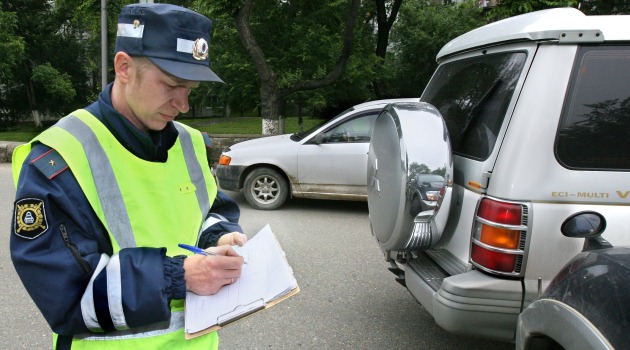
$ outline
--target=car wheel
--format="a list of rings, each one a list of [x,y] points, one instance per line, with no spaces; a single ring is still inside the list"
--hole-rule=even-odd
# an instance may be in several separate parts
[[[278,208],[283,204],[288,196],[289,188],[286,180],[278,171],[268,168],[259,168],[254,170],[246,177],[244,185],[244,194],[247,201],[250,205],[256,209],[267,210],[272,210]]]
[[[423,211],[421,200],[419,197],[419,195],[415,195],[415,193],[411,202],[410,209],[410,214],[414,216]]]

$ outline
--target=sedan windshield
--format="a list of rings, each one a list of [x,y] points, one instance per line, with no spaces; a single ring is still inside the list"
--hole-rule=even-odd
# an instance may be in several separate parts
[[[322,122],[317,125],[310,128],[305,131],[298,132],[291,135],[291,140],[295,141],[299,141],[303,139],[311,134],[325,124],[332,120],[353,110],[355,109],[352,107],[345,110],[334,117],[328,120],[326,120]]]

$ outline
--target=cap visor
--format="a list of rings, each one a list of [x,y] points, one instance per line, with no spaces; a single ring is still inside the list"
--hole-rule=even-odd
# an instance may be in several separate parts
[[[220,78],[208,67],[204,65],[187,63],[183,62],[151,57],[148,57],[153,63],[166,72],[178,78],[191,81],[210,81],[224,83],[224,81]]]

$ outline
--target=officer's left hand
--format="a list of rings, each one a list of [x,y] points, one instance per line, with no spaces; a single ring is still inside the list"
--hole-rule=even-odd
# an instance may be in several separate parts
[[[248,239],[246,235],[239,232],[232,232],[224,235],[220,237],[217,243],[217,245],[237,245],[242,246],[246,243]]]

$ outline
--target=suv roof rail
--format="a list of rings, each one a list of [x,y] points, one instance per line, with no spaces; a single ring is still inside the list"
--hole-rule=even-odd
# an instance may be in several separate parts
[[[588,16],[574,8],[556,8],[524,14],[488,24],[453,39],[440,50],[436,58],[438,62],[453,54],[478,48],[496,45],[500,43],[524,41],[548,41],[555,40],[561,43],[570,43],[585,42],[592,43],[608,41],[630,41],[630,32],[628,28],[630,16],[618,15],[610,15]]]

